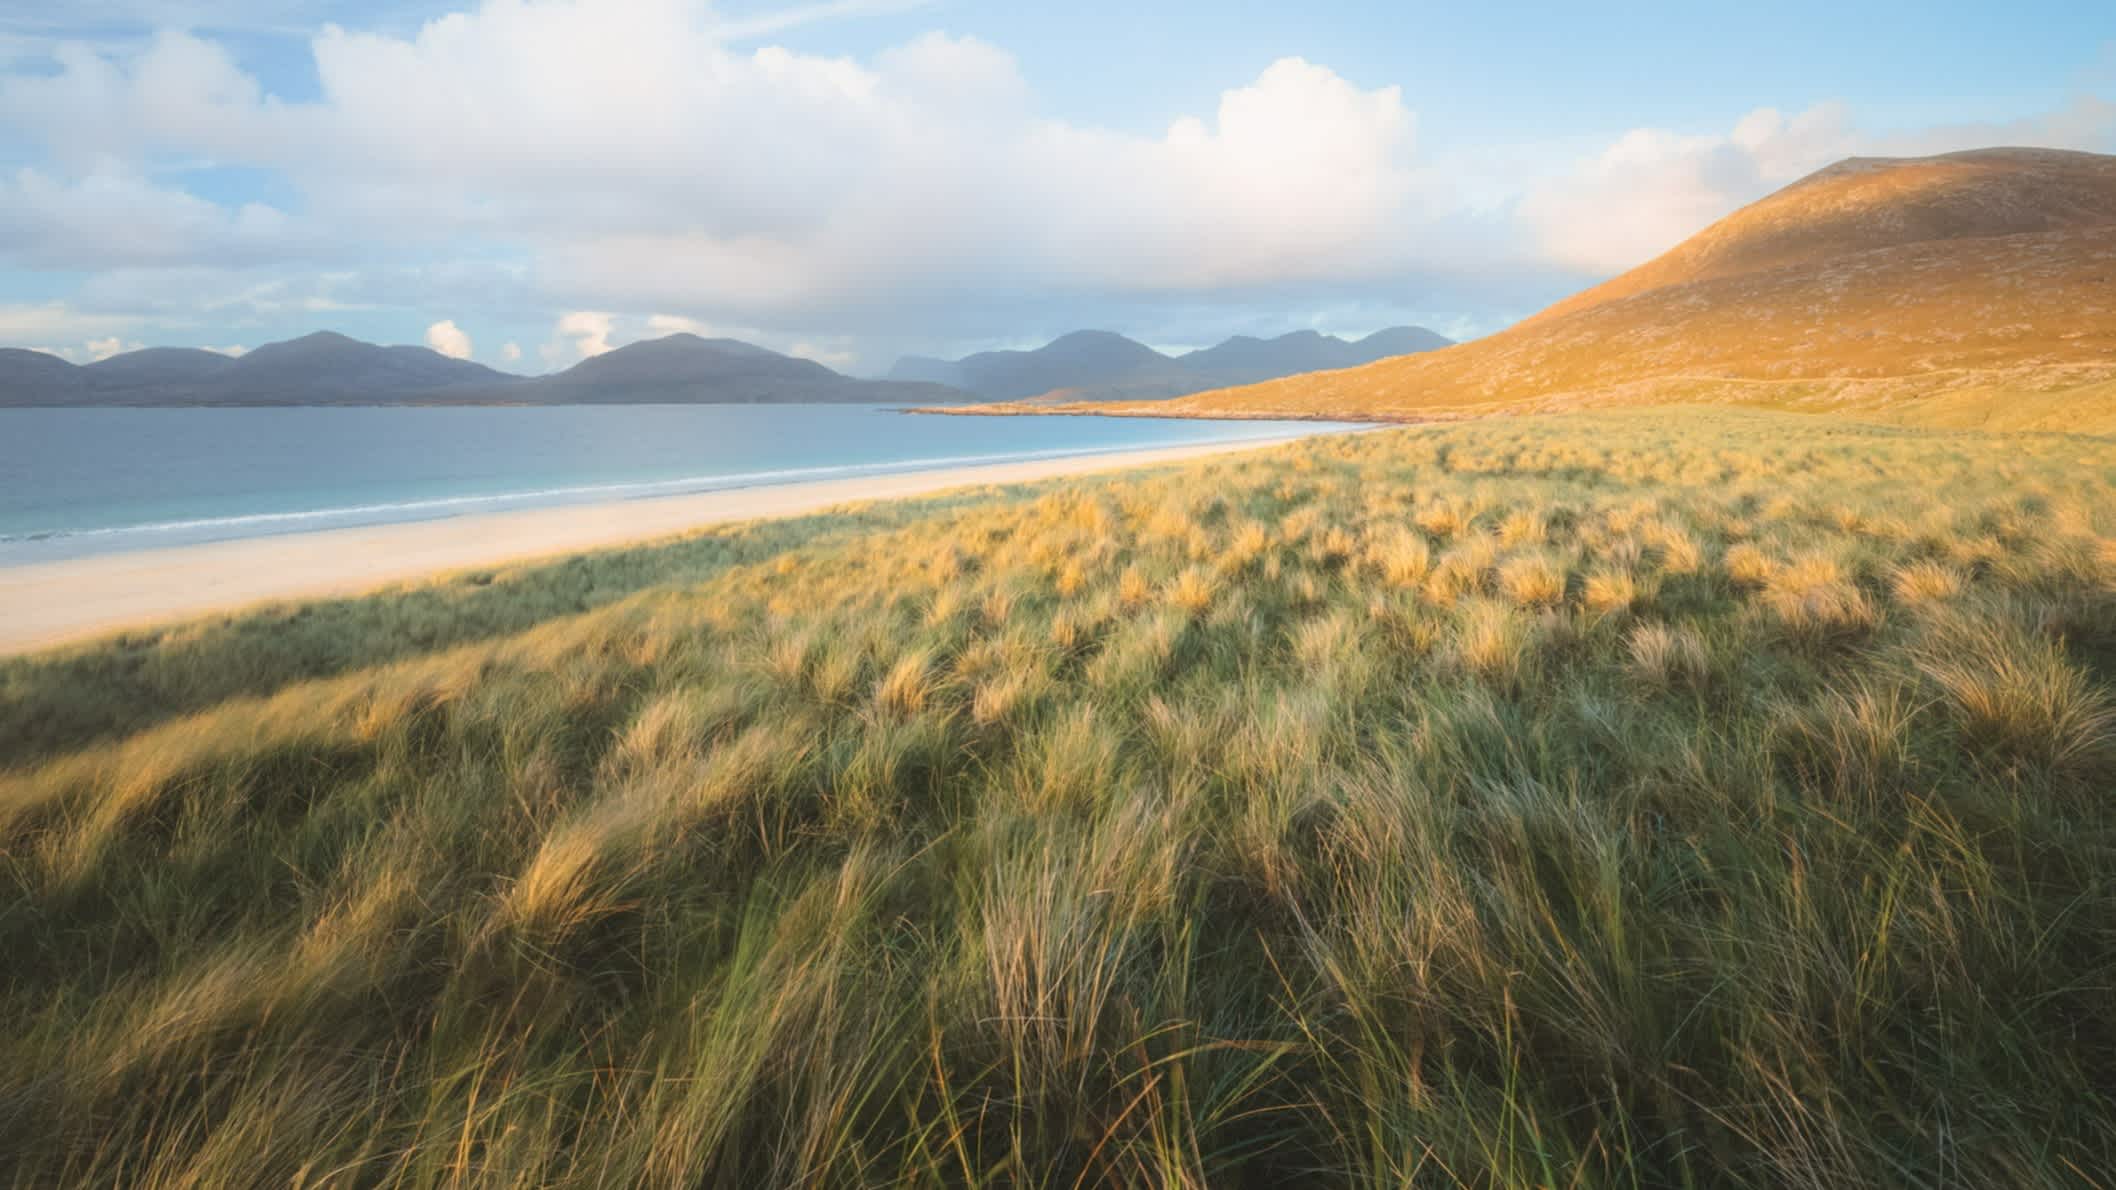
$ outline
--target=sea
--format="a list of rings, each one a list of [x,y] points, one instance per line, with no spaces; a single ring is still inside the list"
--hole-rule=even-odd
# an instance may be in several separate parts
[[[727,489],[1195,444],[1236,442],[1350,428],[1332,423],[1043,416],[934,416],[874,405],[655,405],[651,406],[256,408],[84,408],[0,410],[0,566],[258,536]]]

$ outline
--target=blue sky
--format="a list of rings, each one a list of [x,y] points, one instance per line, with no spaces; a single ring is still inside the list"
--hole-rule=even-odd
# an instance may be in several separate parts
[[[2089,4],[1464,5],[1084,2],[1049,6],[960,0],[461,0],[452,4],[81,0],[0,17],[0,342],[91,358],[142,343],[239,348],[328,327],[384,342],[421,342],[519,371],[559,367],[622,342],[679,329],[733,335],[869,373],[903,352],[944,353],[1032,343],[1080,326],[1109,327],[1170,348],[1307,327],[1354,335],[1403,321],[1477,335],[1654,254],[1730,210],[1843,155],[1925,153],[2006,142],[2116,151],[2116,9]]]

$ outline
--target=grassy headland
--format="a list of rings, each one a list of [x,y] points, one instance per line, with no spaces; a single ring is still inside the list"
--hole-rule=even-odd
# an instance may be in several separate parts
[[[2116,156],[2002,148],[1911,159],[1852,159],[1837,163],[1729,215],[1657,258],[1489,336],[1440,350],[1167,400],[1075,404],[1069,411],[1191,417],[1303,417],[1431,422],[1490,416],[1700,403],[1848,416],[1888,424],[2106,434],[2116,431],[2116,292]]]
[[[2096,438],[1884,430],[1809,418],[1695,409],[1498,420],[1323,439],[1232,461],[723,530],[685,542],[185,629],[0,665],[1,1149],[18,1184],[1356,1183],[1637,1185],[2088,1184],[2116,1162],[2116,445]]]

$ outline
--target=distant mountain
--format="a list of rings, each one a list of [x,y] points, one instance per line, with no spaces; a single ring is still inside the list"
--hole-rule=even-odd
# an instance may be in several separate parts
[[[377,346],[327,331],[264,346],[237,359],[198,349],[149,348],[79,367],[49,353],[0,348],[0,406],[130,405],[149,406],[223,405],[268,406],[407,404],[558,404],[815,402],[945,403],[969,399],[966,393],[932,384],[854,380],[813,361],[789,357],[746,343],[680,334],[618,348],[549,377],[524,378],[413,346]]]
[[[1921,158],[1853,158],[1823,169],[1722,219],[1663,255],[1489,337],[1440,351],[1323,375],[1231,387],[1136,411],[1214,416],[1373,416],[1433,419],[1624,404],[1701,403],[1753,404],[1925,424],[2105,431],[2116,428],[2116,156],[2042,149],[1996,148]]]
[[[738,340],[706,338],[682,333],[619,348],[583,361],[560,374],[517,384],[506,391],[509,400],[547,404],[690,403],[801,403],[805,402],[942,403],[966,400],[967,394],[935,383],[861,380],[845,376],[817,362],[784,355]]]
[[[1454,340],[1423,327],[1401,326],[1381,330],[1356,341],[1357,354],[1363,357],[1355,366],[1384,359],[1442,349],[1454,345]]]
[[[0,407],[16,405],[77,403],[90,386],[83,370],[50,353],[18,348],[0,348]]]
[[[114,392],[151,389],[171,385],[196,385],[226,372],[237,364],[233,357],[203,349],[166,347],[145,349],[114,356],[86,366],[80,370],[88,384],[99,391]]]
[[[469,361],[450,358],[423,346],[376,346],[332,332],[319,332],[296,339],[262,346],[237,359],[232,367],[202,382],[199,389],[217,400],[246,404],[275,403],[297,404],[389,402],[437,395],[455,387],[519,385],[521,379]]]
[[[1169,357],[1119,334],[1103,331],[1073,332],[1039,349],[982,352],[954,362],[913,356],[899,362],[888,375],[891,380],[921,380],[956,387],[988,399],[1017,399],[1038,396],[1060,389],[1156,387],[1185,381],[1185,371]],[[1124,395],[1144,397],[1154,393],[1127,391]]]
[[[77,405],[314,405],[396,403],[433,400],[443,394],[474,386],[496,391],[525,382],[476,363],[452,359],[423,347],[382,347],[330,332],[321,332],[265,346],[236,358],[194,348],[147,348],[78,367],[48,353],[0,351],[0,406]]]
[[[1073,400],[1141,400],[1162,398],[1316,371],[1354,367],[1392,356],[1448,346],[1451,341],[1424,328],[1404,327],[1382,331],[1356,342],[1305,330],[1266,340],[1240,335],[1216,346],[1172,358],[1126,337],[1105,331],[1077,331],[1036,350],[987,352],[952,361],[914,356],[901,359],[889,374],[893,380],[947,384],[989,400],[1014,400],[1038,397]]]
[[[1225,387],[1307,373],[1355,367],[1386,358],[1433,350],[1451,345],[1453,341],[1422,327],[1398,327],[1384,330],[1352,342],[1310,330],[1295,332],[1267,340],[1238,335],[1214,347],[1182,355],[1178,360],[1206,381],[1200,388]]]

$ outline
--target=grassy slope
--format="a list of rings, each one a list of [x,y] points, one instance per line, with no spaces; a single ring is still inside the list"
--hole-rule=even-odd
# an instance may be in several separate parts
[[[2037,150],[1990,150],[1922,159],[1849,161],[1816,174],[1731,215],[1656,260],[1574,296],[1505,331],[1449,349],[1348,369],[1132,406],[1130,411],[1201,416],[1370,416],[1414,420],[1691,401],[1816,412],[1853,412],[1865,420],[1959,427],[1994,425],[2091,433],[2116,429],[2116,157]]]
[[[1319,441],[1252,459],[798,522],[6,665],[0,724],[14,768],[0,779],[0,1146],[18,1183],[754,1184],[760,1181],[1422,1181],[1437,1184],[2061,1185],[2116,1166],[2116,550],[2116,444],[2083,438],[1898,432],[1781,416],[1690,410],[1503,420]]]

